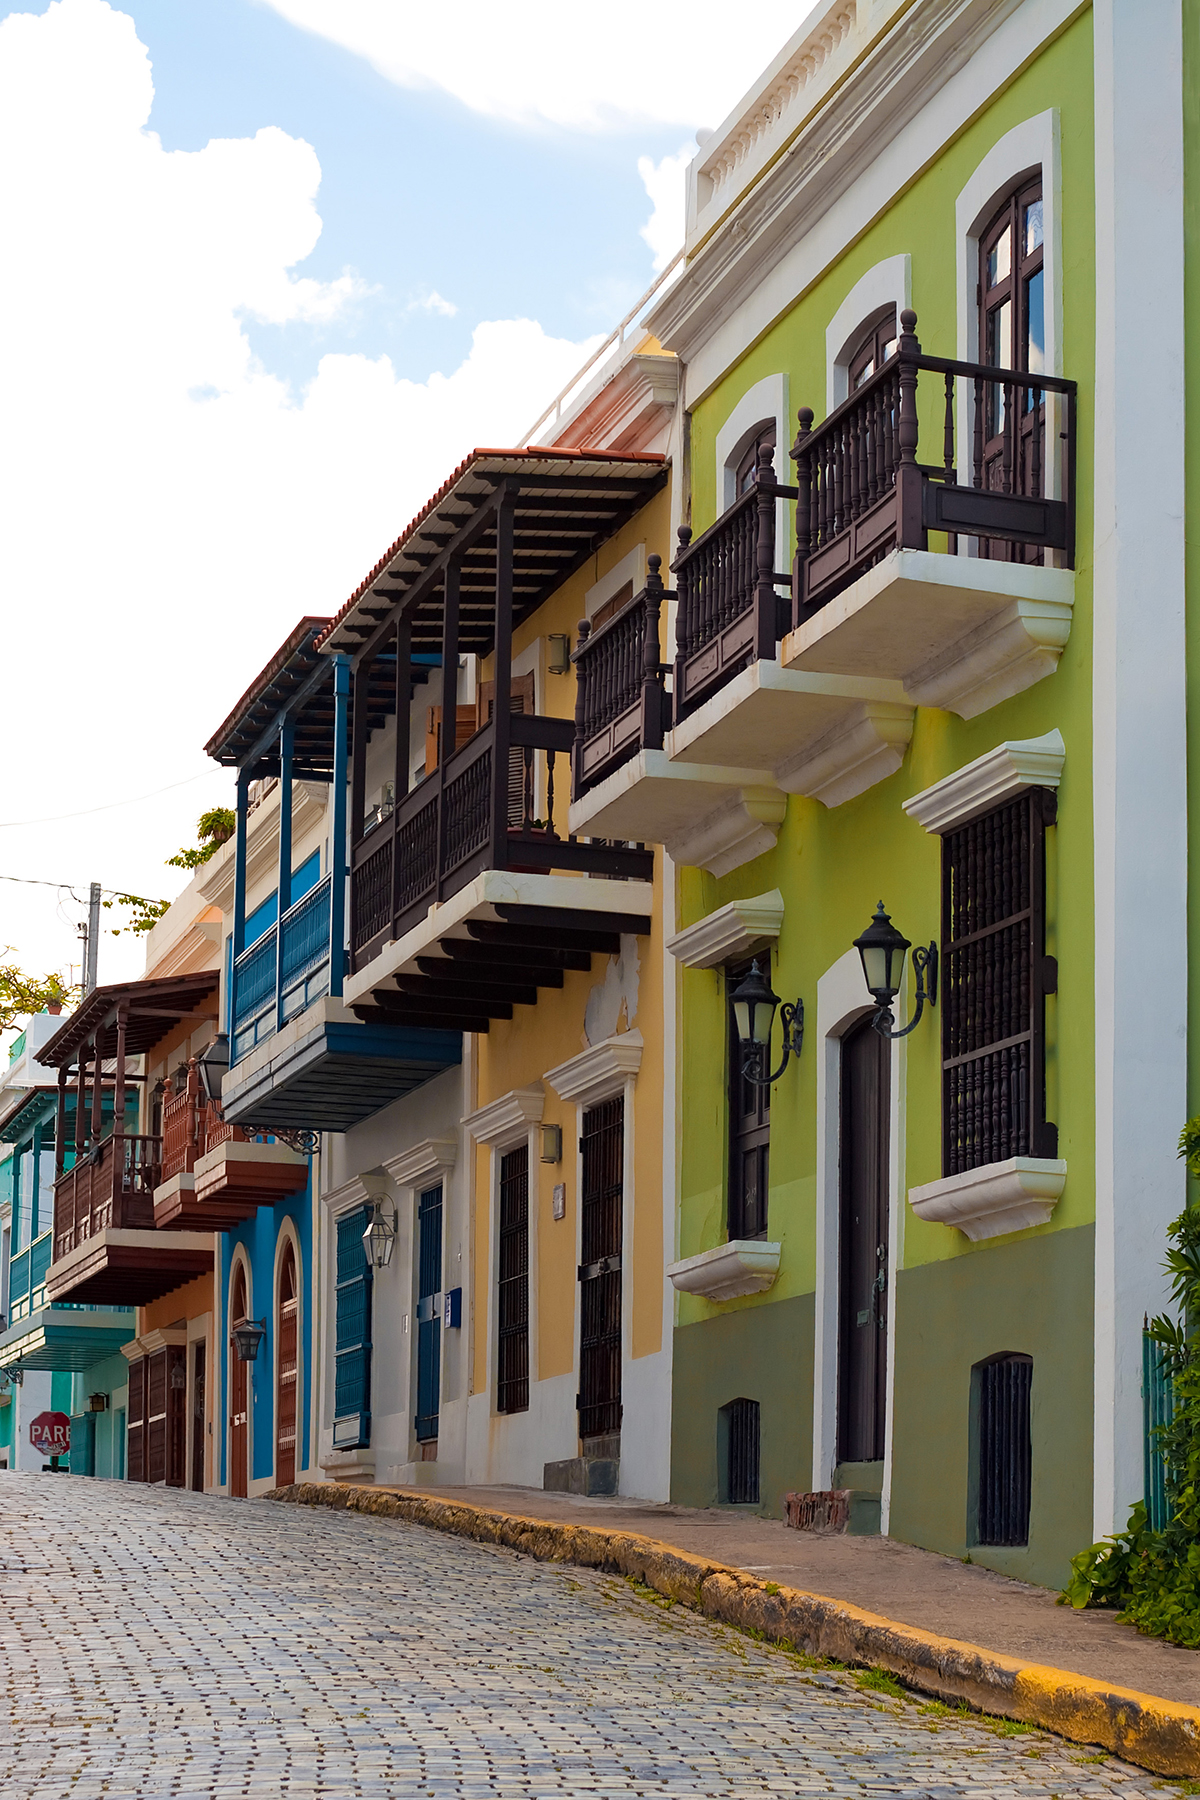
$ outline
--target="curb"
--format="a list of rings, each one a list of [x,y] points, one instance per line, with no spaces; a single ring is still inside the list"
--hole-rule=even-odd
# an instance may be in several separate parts
[[[266,1499],[395,1518],[480,1542],[502,1545],[542,1560],[573,1564],[627,1576],[714,1619],[818,1656],[849,1664],[884,1669],[911,1688],[949,1702],[966,1701],[973,1709],[1040,1727],[1077,1742],[1097,1745],[1133,1764],[1165,1776],[1200,1776],[1200,1708],[1105,1684],[1082,1675],[1027,1662],[887,1619],[840,1601],[765,1582],[737,1568],[697,1557],[637,1534],[531,1518],[394,1490],[330,1482],[296,1484],[268,1492]]]

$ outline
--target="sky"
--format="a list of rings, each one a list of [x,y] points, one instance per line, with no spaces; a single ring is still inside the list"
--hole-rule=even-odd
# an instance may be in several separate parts
[[[88,886],[172,898],[187,878],[164,860],[193,837],[200,811],[232,800],[232,780],[203,757],[203,745],[300,615],[332,613],[471,446],[515,443],[680,246],[684,171],[700,132],[718,125],[811,9],[804,3],[738,16],[708,0],[612,0],[602,13],[531,0],[432,8],[394,0],[41,0],[0,3],[0,595],[6,752],[0,784],[0,961],[76,977]],[[140,974],[145,946],[104,913],[100,980]]]

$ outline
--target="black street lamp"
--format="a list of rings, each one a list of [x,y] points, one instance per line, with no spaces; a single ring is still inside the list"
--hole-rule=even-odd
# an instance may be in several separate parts
[[[913,949],[913,963],[917,977],[916,1010],[910,1024],[895,1030],[893,1005],[901,984],[905,955],[912,944],[893,925],[881,899],[868,928],[853,942],[860,955],[866,985],[879,1008],[872,1022],[881,1037],[893,1039],[908,1035],[920,1021],[926,1000],[932,1007],[936,1002],[938,955],[936,942]]]
[[[265,1336],[265,1321],[242,1320],[231,1329],[231,1337],[238,1359],[243,1363],[256,1361],[260,1344]]]
[[[780,1006],[779,997],[774,993],[755,959],[750,970],[730,995],[736,1028],[742,1051],[742,1077],[756,1086],[772,1085],[782,1075],[792,1054],[799,1055],[803,1043],[804,1016],[802,1000],[783,1004],[780,1013],[783,1030],[783,1059],[774,1074],[760,1075],[752,1071],[769,1066],[769,1048],[775,1012]]]
[[[218,1033],[196,1060],[206,1099],[217,1104],[221,1099],[223,1080],[229,1066],[229,1039],[227,1033]]]

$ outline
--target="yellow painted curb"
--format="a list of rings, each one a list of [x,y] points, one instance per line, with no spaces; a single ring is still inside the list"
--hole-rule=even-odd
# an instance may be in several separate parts
[[[818,1656],[888,1671],[908,1686],[946,1701],[963,1701],[983,1712],[1042,1727],[1071,1740],[1099,1746],[1142,1768],[1173,1777],[1200,1776],[1200,1708],[1116,1687],[1074,1673],[1030,1663],[886,1619],[841,1601],[762,1581],[747,1572],[683,1552],[639,1534],[532,1518],[429,1497],[418,1492],[329,1482],[302,1483],[275,1490],[265,1498],[400,1519],[482,1542],[504,1545],[542,1560],[572,1563],[626,1576],[713,1618]]]

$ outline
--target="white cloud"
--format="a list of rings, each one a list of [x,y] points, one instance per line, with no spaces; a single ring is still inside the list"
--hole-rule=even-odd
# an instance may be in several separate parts
[[[661,271],[683,245],[685,232],[685,173],[695,153],[695,147],[686,145],[678,152],[656,163],[645,155],[638,160],[638,172],[653,207],[651,216],[639,233],[654,253],[654,271]]]
[[[294,273],[317,242],[319,165],[313,148],[272,127],[192,153],[166,152],[145,125],[152,97],[151,67],[130,20],[99,0],[56,0],[42,16],[10,15],[0,26],[0,232],[7,270],[0,288],[0,484],[6,524],[0,539],[0,592],[4,595],[6,820],[39,820],[144,794],[206,769],[201,746],[299,616],[333,612],[422,501],[473,444],[513,442],[591,347],[549,337],[531,319],[480,323],[462,366],[418,384],[399,377],[388,358],[328,353],[299,397],[255,360],[243,326],[247,316],[279,323],[333,319],[361,290],[352,273],[325,284]],[[229,780],[215,771],[150,803],[65,822],[0,830],[0,873],[162,894],[182,885],[162,859],[192,837],[199,810],[228,796]],[[0,884],[0,944],[14,943],[27,963],[60,967],[77,954],[70,922],[57,919],[53,891]],[[104,939],[102,977],[137,968],[137,941]]]
[[[409,302],[408,311],[429,311],[448,318],[456,317],[459,309],[456,304],[446,299],[435,290],[431,290],[426,294]]]
[[[637,124],[716,126],[815,7],[810,4],[731,12],[726,0],[609,0],[602,14],[555,0],[524,0],[502,7],[493,0],[458,0],[454,6],[420,6],[392,0],[267,0],[284,18],[361,56],[398,86],[440,88],[476,112],[525,124],[539,123],[593,130]]]

